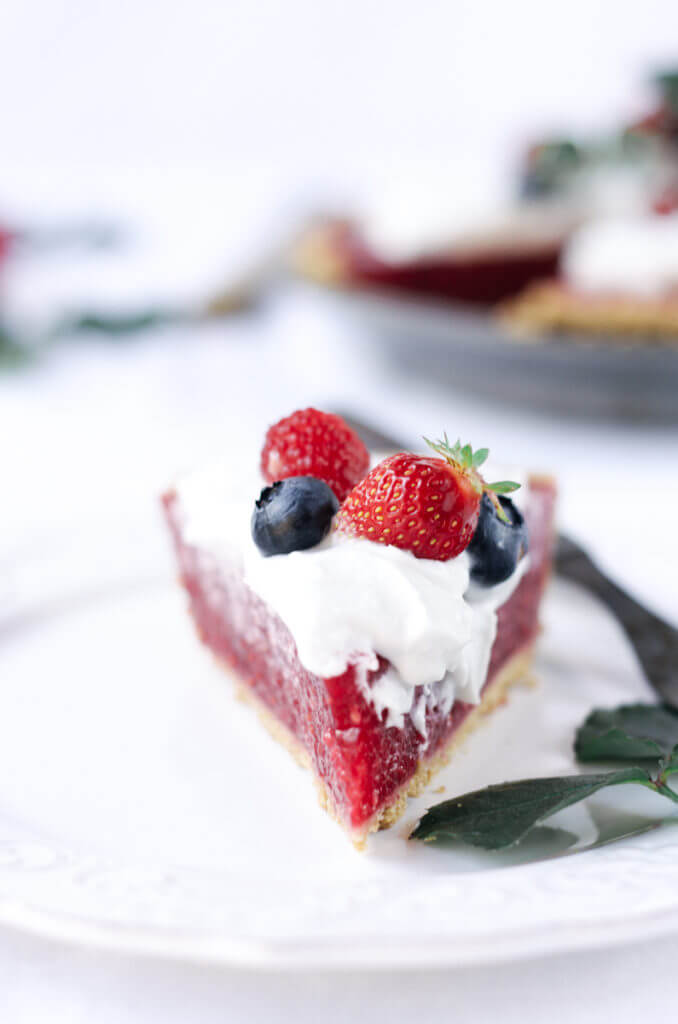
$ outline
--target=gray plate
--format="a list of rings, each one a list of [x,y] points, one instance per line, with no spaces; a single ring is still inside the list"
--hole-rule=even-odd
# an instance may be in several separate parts
[[[426,376],[441,384],[534,407],[567,413],[678,422],[678,340],[672,345],[622,340],[559,336],[531,341],[519,341],[489,315],[432,302],[398,297],[374,291],[329,291],[324,291],[332,305],[351,318],[389,350],[392,357],[410,373]]]

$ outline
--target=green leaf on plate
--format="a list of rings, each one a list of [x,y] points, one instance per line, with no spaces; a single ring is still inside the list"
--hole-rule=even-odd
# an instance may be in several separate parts
[[[676,745],[665,763],[663,769],[663,775],[666,776],[672,775],[678,773],[678,745]]]
[[[590,796],[603,788],[627,783],[652,784],[649,774],[641,768],[625,768],[611,773],[567,776],[516,781],[495,785],[439,803],[428,810],[409,838],[431,842],[454,839],[485,849],[498,849],[513,845],[526,835],[529,830],[557,812]]]
[[[664,705],[634,704],[611,709],[599,709],[592,712],[576,733],[575,750],[578,760],[585,762],[656,760],[675,756],[678,743],[678,711]]]

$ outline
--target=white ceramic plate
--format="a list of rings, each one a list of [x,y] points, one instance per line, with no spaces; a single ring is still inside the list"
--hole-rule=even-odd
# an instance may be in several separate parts
[[[49,599],[5,604],[0,621],[0,920],[56,937],[142,952],[243,965],[289,968],[468,964],[618,942],[678,929],[678,830],[672,825],[585,853],[521,863],[529,856],[557,852],[562,835],[552,833],[530,851],[495,856],[464,848],[440,850],[405,840],[425,806],[445,797],[428,789],[393,830],[373,837],[365,854],[356,853],[333,822],[316,805],[311,781],[269,737],[251,712],[233,699],[229,681],[199,646],[185,612],[183,597],[164,570],[131,578],[117,564],[117,573],[64,588],[61,601],[51,581]],[[521,689],[474,737],[432,788],[444,785],[446,796],[506,778],[570,771],[572,731],[590,707],[650,696],[612,619],[581,593],[557,583],[548,598],[536,689]],[[592,802],[596,820],[630,806],[635,814],[662,816],[668,807],[652,794],[631,789]],[[589,842],[597,836],[594,816],[581,806],[561,815],[561,826]]]

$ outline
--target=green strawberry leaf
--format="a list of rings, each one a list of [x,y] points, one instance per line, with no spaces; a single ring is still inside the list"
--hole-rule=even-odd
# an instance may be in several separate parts
[[[489,455],[489,449],[481,448],[474,452],[470,444],[462,445],[459,438],[452,446],[445,432],[442,439],[434,441],[424,437],[425,442],[435,453],[448,461],[465,469],[476,469],[485,463]],[[515,490],[521,485],[506,481],[500,485],[506,488],[502,493],[509,493],[509,490]]]
[[[499,494],[509,494],[519,489],[521,485],[513,481],[501,481],[492,483],[486,485],[487,489]]]
[[[531,779],[495,785],[439,803],[428,810],[409,838],[431,842],[454,839],[489,850],[511,846],[523,838],[532,827],[541,823],[556,812],[585,799],[604,788],[629,783],[653,785],[649,774],[641,768],[626,768],[610,773]]]
[[[664,705],[634,704],[611,709],[598,709],[593,711],[578,730],[575,739],[575,750],[578,760],[585,762],[618,761],[636,762],[640,760],[669,758],[678,760],[678,711]]]

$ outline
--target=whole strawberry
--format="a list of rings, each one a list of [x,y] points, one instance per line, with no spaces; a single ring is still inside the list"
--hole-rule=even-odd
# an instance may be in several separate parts
[[[484,492],[509,493],[519,486],[508,481],[486,485],[477,469],[489,455],[487,448],[474,453],[469,445],[450,445],[445,434],[443,442],[426,442],[439,457],[400,453],[389,457],[376,466],[350,493],[341,507],[336,519],[337,529],[346,534],[405,549],[422,558],[447,560],[460,554],[471,541],[478,522],[481,498]]]
[[[273,482],[296,476],[311,476],[326,481],[341,503],[357,482],[362,479],[369,467],[369,454],[359,437],[340,416],[310,408],[293,413],[270,427],[266,435],[261,455],[261,471],[267,482]]]

